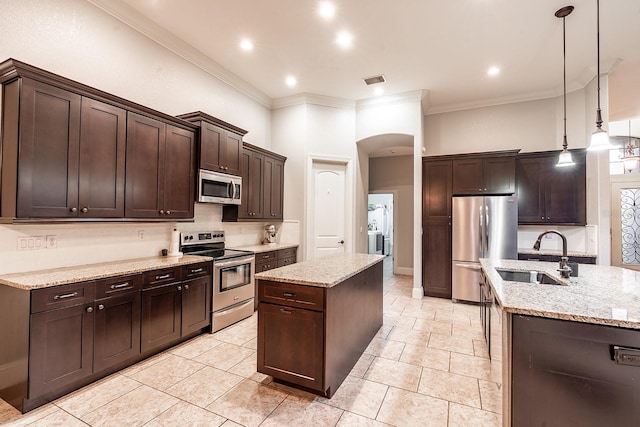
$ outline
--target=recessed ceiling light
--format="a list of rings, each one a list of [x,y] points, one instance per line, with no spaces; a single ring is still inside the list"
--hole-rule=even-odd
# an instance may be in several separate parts
[[[290,87],[292,87],[296,86],[297,82],[297,79],[293,76],[287,76],[285,80],[286,85]]]
[[[497,66],[493,66],[488,69],[487,74],[490,76],[494,76],[499,74],[500,72],[500,68],[496,67]]]
[[[319,15],[324,18],[328,20],[334,17],[336,8],[333,4],[327,1],[323,1],[319,3],[318,11]]]
[[[341,47],[344,49],[350,48],[352,46],[354,38],[352,34],[348,32],[343,30],[343,31],[338,32],[336,38],[336,43]]]
[[[374,95],[379,96],[383,94],[384,93],[384,89],[379,87],[374,90]]]
[[[254,46],[252,41],[248,39],[243,39],[240,44],[241,49],[245,51],[252,51]]]

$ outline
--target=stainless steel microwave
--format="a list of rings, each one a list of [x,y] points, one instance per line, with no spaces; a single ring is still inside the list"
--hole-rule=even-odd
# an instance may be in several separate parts
[[[232,204],[241,205],[242,183],[242,178],[238,176],[226,174],[200,169],[198,177],[198,202],[205,203]]]

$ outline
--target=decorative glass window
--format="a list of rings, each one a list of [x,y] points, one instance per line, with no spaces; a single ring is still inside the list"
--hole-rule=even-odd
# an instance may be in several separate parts
[[[622,264],[640,264],[640,189],[621,189],[621,220]]]

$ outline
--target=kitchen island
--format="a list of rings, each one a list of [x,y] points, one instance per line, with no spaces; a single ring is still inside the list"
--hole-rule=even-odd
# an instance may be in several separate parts
[[[258,290],[258,328],[257,371],[272,376],[275,380],[328,397],[332,396],[358,360],[383,323],[383,309],[382,256],[377,255],[341,253],[295,264],[256,274]]]
[[[580,265],[578,278],[562,279],[557,272],[558,263],[508,260],[482,260],[481,313],[491,360],[492,378],[502,379],[503,407],[503,426],[566,425],[597,426],[605,425],[637,426],[640,419],[640,286],[640,272],[610,266]],[[556,284],[525,283],[532,271],[546,273]],[[518,276],[509,272],[525,272]]]

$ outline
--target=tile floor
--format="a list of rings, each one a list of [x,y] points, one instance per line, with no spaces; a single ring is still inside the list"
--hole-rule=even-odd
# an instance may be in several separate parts
[[[256,315],[215,334],[202,335],[24,415],[0,400],[0,425],[21,426],[227,426],[288,426],[501,426],[498,385],[491,381],[486,349],[482,336],[477,307],[433,298],[411,299],[412,277],[391,275],[385,259],[384,296],[384,324],[348,377],[330,400],[272,382],[270,377],[256,372]]]

